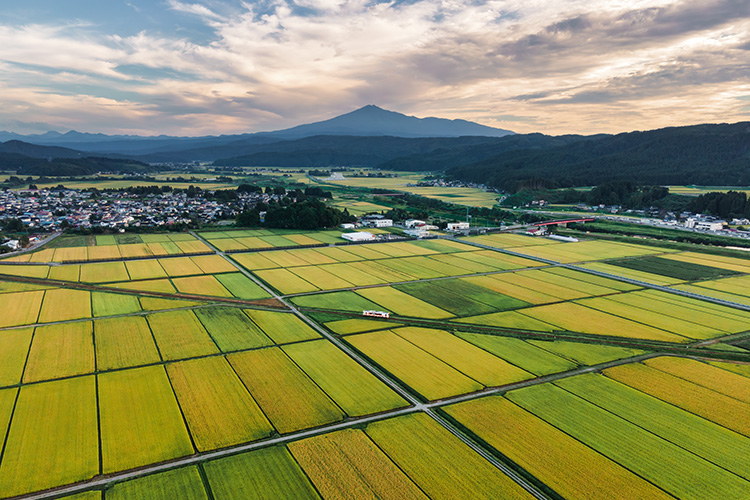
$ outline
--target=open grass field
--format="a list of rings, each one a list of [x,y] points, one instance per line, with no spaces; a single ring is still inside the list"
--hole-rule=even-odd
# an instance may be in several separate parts
[[[101,435],[102,471],[108,473],[128,469],[192,454],[193,448],[178,405],[163,366],[151,366],[101,374],[98,376]]]
[[[750,483],[670,442],[663,439],[562,389],[544,384],[509,392],[506,397],[523,408],[541,418],[676,497],[687,499],[724,498],[742,499],[750,493]]]
[[[8,497],[45,489],[88,479],[99,473],[99,452],[98,448],[96,382],[93,376],[86,376],[21,387],[8,434],[0,470],[0,496]]]
[[[415,327],[404,327],[392,330],[394,333],[428,353],[445,362],[462,373],[488,387],[508,384],[532,378],[531,374],[516,366],[464,340],[445,331]]]
[[[28,352],[31,344],[33,328],[24,328],[5,331],[0,334],[0,387],[8,386],[18,384],[21,380]]]
[[[175,360],[218,353],[219,351],[214,342],[193,312],[185,310],[158,313],[147,316],[147,320],[152,331],[162,357],[166,360]]]
[[[142,499],[157,500],[169,500],[173,499],[188,500],[208,500],[208,496],[205,490],[198,468],[193,466],[181,468],[144,477],[116,484],[106,492],[106,500],[138,500]]]
[[[207,462],[204,466],[207,479],[216,500],[316,500],[320,497],[298,464],[284,446],[275,446]]]
[[[274,344],[252,320],[238,308],[203,308],[193,311],[197,317],[222,352],[228,352],[270,346]]]
[[[744,417],[750,412],[750,405],[726,395],[651,367],[641,364],[633,364],[620,366],[605,370],[604,374],[608,377],[674,405],[746,436],[750,436],[750,421]]]
[[[291,344],[281,349],[349,416],[361,416],[407,406],[407,402],[347,355],[326,340],[314,340],[314,341]]]
[[[75,322],[37,327],[35,330],[22,382],[26,383],[92,373],[95,367],[95,357],[93,341],[93,327],[91,322]]]
[[[108,370],[157,363],[161,360],[151,332],[144,317],[124,317],[95,320],[94,325],[97,369],[102,370]]]
[[[446,413],[458,421],[481,439],[565,498],[577,498],[590,500],[643,498],[666,499],[673,498],[650,483],[529,412],[501,397],[493,396],[450,406],[445,409]]]
[[[282,434],[337,421],[344,419],[344,414],[318,386],[279,348],[265,348],[226,356],[235,370],[274,427]]]
[[[292,454],[324,498],[425,499],[429,498],[360,430],[347,429],[290,443],[288,447]]]
[[[196,447],[198,451],[205,451],[259,439],[270,435],[273,428],[224,357],[207,357],[167,365],[167,372],[188,425]]]
[[[244,312],[252,319],[254,323],[260,327],[267,336],[277,344],[283,344],[300,341],[320,338],[319,334],[295,315],[288,313],[245,309]]]
[[[478,391],[484,388],[482,384],[455,369],[448,364],[390,331],[373,332],[347,336],[346,341],[426,399],[431,400],[440,399],[450,396]]]
[[[89,318],[92,316],[92,310],[90,292],[81,290],[63,289],[48,289],[44,294],[44,300],[41,307],[38,320],[40,323]]]
[[[27,291],[29,292],[7,293],[3,294],[3,313],[0,317],[0,327],[9,327],[36,323],[45,293],[45,291]]]
[[[502,472],[483,459],[448,431],[425,414],[415,414],[374,423],[367,426],[366,433],[396,464],[418,486],[432,499],[463,499],[470,500],[480,498],[526,499],[532,497]]]

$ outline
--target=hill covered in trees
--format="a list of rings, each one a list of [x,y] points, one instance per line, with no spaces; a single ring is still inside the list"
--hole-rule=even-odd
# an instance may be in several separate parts
[[[733,124],[703,125],[660,129],[651,131],[625,133],[612,136],[592,136],[566,144],[532,149],[516,149],[467,165],[454,166],[447,171],[449,175],[462,180],[483,183],[512,192],[525,188],[547,188],[598,185],[610,181],[625,180],[654,185],[679,184],[724,185],[739,186],[750,185],[750,121]]]

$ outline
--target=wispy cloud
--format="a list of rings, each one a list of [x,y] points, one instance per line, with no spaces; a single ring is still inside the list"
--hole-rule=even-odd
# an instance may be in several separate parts
[[[166,1],[164,16],[197,19],[210,31],[210,38],[191,36],[189,29],[170,36],[167,31],[142,31],[134,35],[109,34],[105,26],[38,25],[0,26],[0,63],[8,69],[0,74],[0,118],[22,120],[13,109],[23,109],[32,120],[90,130],[192,134],[234,132],[277,128],[329,117],[370,102],[419,116],[433,115],[474,120],[521,131],[539,131],[551,133],[615,131],[708,121],[728,121],[746,118],[745,103],[736,98],[750,93],[750,4],[745,0],[559,0],[415,0],[407,2],[376,2],[364,0],[269,0],[258,2]],[[71,95],[70,79],[78,82],[81,94]]]

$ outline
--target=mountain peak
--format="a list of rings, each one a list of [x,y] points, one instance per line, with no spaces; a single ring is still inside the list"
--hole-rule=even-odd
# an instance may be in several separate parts
[[[316,135],[392,136],[401,137],[441,137],[482,136],[499,137],[514,133],[510,131],[486,126],[464,120],[454,120],[439,118],[419,118],[384,109],[372,104],[368,104],[354,111],[326,120],[269,133],[274,136],[288,138],[298,138]]]

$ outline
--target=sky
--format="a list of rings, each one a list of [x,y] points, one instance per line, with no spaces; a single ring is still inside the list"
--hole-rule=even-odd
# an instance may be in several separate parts
[[[96,0],[0,0],[0,129],[27,134],[51,130],[117,134],[200,136],[274,130],[333,117],[369,104],[420,117],[460,118],[523,133],[569,134],[613,133],[701,123],[750,121],[750,0],[408,0],[400,1],[334,0]]]

